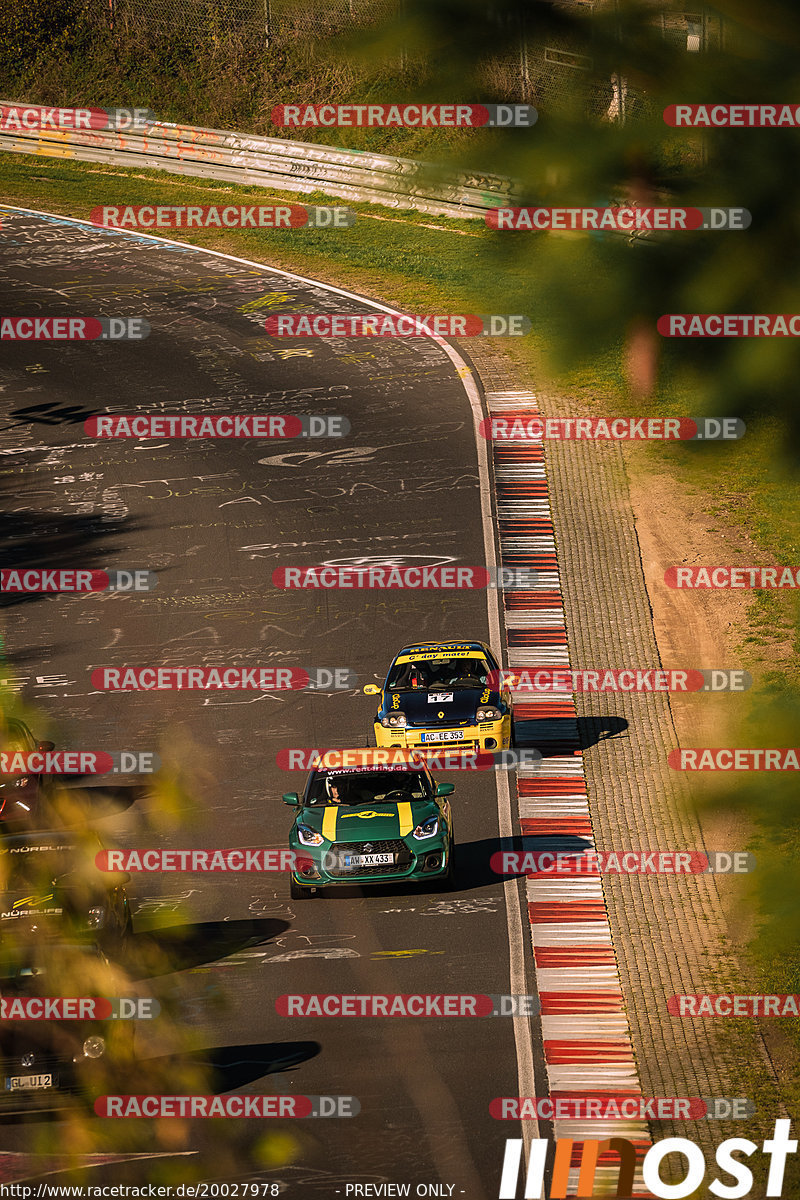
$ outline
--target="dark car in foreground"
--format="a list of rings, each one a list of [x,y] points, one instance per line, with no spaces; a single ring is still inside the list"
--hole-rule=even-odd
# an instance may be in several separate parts
[[[78,1100],[90,1108],[96,1096],[119,1090],[129,1084],[134,1057],[132,1021],[114,1018],[102,1020],[3,1019],[0,1023],[0,1115],[32,1113],[67,1107]],[[118,975],[99,947],[93,943],[53,941],[33,942],[13,940],[0,947],[0,997],[12,1013],[14,1000],[60,996],[109,997],[122,990]]]
[[[130,905],[124,884],[128,878],[127,874],[102,872],[95,866],[95,857],[103,848],[99,838],[93,833],[78,834],[55,831],[12,835],[0,840],[0,947],[7,935],[80,938],[97,943],[107,954],[114,956],[123,953],[133,928]]]
[[[336,752],[336,762],[353,765],[312,768],[302,796],[286,792],[282,800],[297,809],[288,844],[304,862],[291,876],[291,896],[297,899],[311,895],[326,886],[344,884],[394,884],[406,882],[451,886],[454,873],[454,835],[449,797],[455,789],[451,783],[436,784],[425,763],[411,752],[396,752],[390,757],[381,751],[360,749]]]
[[[44,753],[54,750],[54,743],[49,741],[38,741],[25,723],[20,720],[8,718],[0,714],[0,831],[20,828],[37,828],[48,823],[54,790],[52,778],[44,774],[13,769],[15,757],[29,755],[38,751]]]

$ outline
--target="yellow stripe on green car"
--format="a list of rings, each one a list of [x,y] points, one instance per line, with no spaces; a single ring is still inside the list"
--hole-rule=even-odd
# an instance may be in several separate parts
[[[400,836],[404,837],[412,830],[413,826],[412,808],[410,802],[399,802],[397,806],[398,811]]]
[[[326,807],[323,815],[322,832],[323,836],[331,841],[335,841],[336,836],[338,812],[338,806],[333,805]]]

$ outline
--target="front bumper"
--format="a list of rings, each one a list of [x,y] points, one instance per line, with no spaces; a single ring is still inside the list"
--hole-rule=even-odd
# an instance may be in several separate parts
[[[93,1027],[84,1031],[87,1036],[98,1033],[106,1039],[107,1051],[97,1060],[79,1055],[83,1032],[76,1040],[73,1049],[78,1059],[61,1049],[57,1052],[43,1051],[37,1047],[32,1065],[23,1067],[19,1053],[14,1057],[0,1057],[0,1117],[73,1108],[77,1105],[93,1105],[95,1098],[118,1089],[127,1090],[134,1081],[132,1076],[133,1050],[133,1029],[126,1028],[118,1034],[115,1029]],[[49,1086],[11,1087],[11,1079],[49,1077]]]
[[[511,714],[506,714],[501,720],[493,722],[483,722],[479,724],[454,726],[449,728],[439,726],[426,728],[410,727],[393,729],[383,727],[377,719],[374,724],[376,744],[379,748],[399,747],[432,750],[485,750],[492,751],[509,749],[511,739]],[[428,741],[425,735],[433,733],[458,736]]]
[[[297,885],[310,888],[338,885],[375,885],[408,882],[423,882],[440,878],[448,873],[453,842],[448,834],[439,833],[434,837],[421,841],[412,850],[403,839],[396,839],[397,846],[403,846],[408,860],[372,868],[337,869],[335,862],[344,852],[361,853],[362,843],[335,843],[316,848],[311,848],[290,842],[290,848],[311,859],[313,865],[303,872],[293,872],[292,878]],[[395,853],[403,855],[398,848]]]

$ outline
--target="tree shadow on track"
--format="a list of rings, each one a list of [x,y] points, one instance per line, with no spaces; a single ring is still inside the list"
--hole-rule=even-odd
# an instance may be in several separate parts
[[[126,538],[144,528],[144,523],[130,517],[102,519],[100,515],[72,515],[32,511],[9,511],[8,498],[3,496],[0,485],[0,506],[3,510],[0,544],[0,569],[75,570],[99,570],[109,567],[109,558],[121,552],[111,544],[111,539],[125,534]],[[9,608],[37,602],[47,598],[48,593],[34,592],[2,592],[0,596],[0,608]]]
[[[622,734],[629,729],[629,722],[624,718],[616,716],[602,715],[595,716],[583,716],[578,718],[578,734],[581,749],[586,749],[599,743]]]

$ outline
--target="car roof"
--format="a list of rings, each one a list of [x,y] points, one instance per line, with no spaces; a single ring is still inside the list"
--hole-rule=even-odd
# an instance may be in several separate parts
[[[474,640],[470,641],[454,641],[414,643],[403,648],[396,654],[395,659],[408,654],[436,651],[441,651],[444,655],[449,650],[469,650],[484,653],[491,652],[488,646],[481,641]]]
[[[18,718],[12,717],[6,717],[0,712],[0,736],[5,732],[18,733],[20,732],[30,734],[29,728],[23,721]]]

